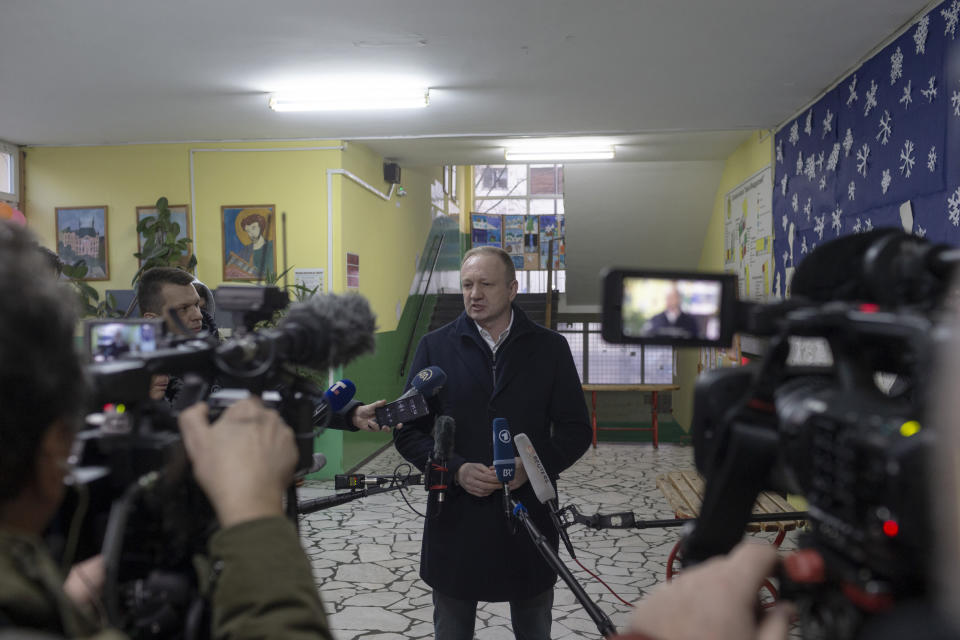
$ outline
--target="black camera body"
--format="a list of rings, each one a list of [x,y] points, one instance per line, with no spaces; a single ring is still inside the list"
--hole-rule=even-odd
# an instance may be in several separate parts
[[[706,481],[700,515],[684,539],[682,560],[687,566],[727,552],[739,542],[759,492],[769,490],[801,495],[808,503],[808,525],[799,542],[800,550],[819,568],[812,572],[785,564],[781,587],[782,595],[798,603],[804,637],[843,638],[854,636],[866,617],[930,592],[933,572],[929,563],[933,537],[928,477],[936,434],[928,413],[931,370],[951,331],[939,321],[955,255],[899,231],[883,230],[830,242],[815,250],[797,269],[791,300],[765,305],[735,302],[734,328],[716,331],[723,337],[737,331],[767,338],[768,346],[760,360],[741,367],[702,372],[696,384],[691,430],[695,464]],[[810,366],[790,362],[791,341],[810,338],[827,341],[832,362]],[[604,299],[605,313],[632,313],[621,301]],[[613,272],[619,280],[647,277],[641,272]],[[722,318],[731,301],[716,302],[717,316]],[[682,292],[684,281],[673,275],[671,287]],[[682,278],[695,282],[702,274],[685,274]],[[880,384],[877,374],[883,374],[891,384]]]

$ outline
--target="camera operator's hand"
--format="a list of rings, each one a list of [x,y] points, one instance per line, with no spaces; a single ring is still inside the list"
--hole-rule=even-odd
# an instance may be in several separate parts
[[[657,640],[699,640],[706,637],[723,640],[778,640],[787,638],[793,607],[787,603],[779,603],[758,617],[758,592],[764,580],[772,574],[777,560],[775,548],[768,544],[742,543],[727,556],[715,558],[682,573],[671,582],[657,587],[652,593],[636,604],[631,623],[632,631]]]
[[[374,432],[381,431],[389,431],[393,428],[399,429],[403,426],[402,423],[393,426],[387,425],[381,425],[377,422],[375,410],[380,407],[386,405],[386,400],[381,399],[374,403],[357,407],[352,414],[352,424],[357,428],[364,431],[370,431]]]
[[[297,458],[293,433],[276,412],[265,408],[258,399],[245,399],[230,406],[216,422],[209,425],[207,404],[197,404],[181,413],[179,422],[186,450],[192,463],[195,477],[215,508],[221,526],[225,528],[245,521],[282,514],[282,496],[292,480]]]
[[[101,600],[105,576],[104,560],[102,555],[98,554],[74,565],[71,569],[63,585],[64,592],[77,607],[89,615],[94,615],[97,603]]]

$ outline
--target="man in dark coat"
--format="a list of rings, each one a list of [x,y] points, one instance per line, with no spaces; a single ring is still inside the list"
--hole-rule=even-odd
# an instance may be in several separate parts
[[[643,336],[664,336],[686,338],[700,338],[700,331],[694,316],[683,311],[681,307],[681,295],[677,287],[673,285],[668,292],[666,298],[666,307],[664,311],[652,317],[643,328]]]
[[[431,432],[436,415],[450,415],[456,422],[454,452],[447,465],[454,480],[440,508],[431,500],[425,524],[420,575],[433,588],[435,633],[437,640],[472,639],[478,601],[510,601],[514,632],[518,638],[549,638],[555,573],[541,558],[524,529],[511,527],[504,509],[502,488],[493,469],[493,418],[507,418],[512,434],[527,433],[553,482],[586,451],[592,438],[583,393],[570,349],[562,336],[530,321],[520,309],[512,305],[518,286],[511,258],[501,249],[485,247],[468,251],[460,268],[465,311],[453,322],[423,337],[418,347],[410,374],[429,366],[440,366],[447,374],[447,383],[431,403],[432,414],[393,432],[397,448],[405,458],[422,470],[435,444]],[[557,549],[558,537],[545,508],[536,499],[518,457],[515,478],[510,484],[511,495],[526,506],[536,524]]]

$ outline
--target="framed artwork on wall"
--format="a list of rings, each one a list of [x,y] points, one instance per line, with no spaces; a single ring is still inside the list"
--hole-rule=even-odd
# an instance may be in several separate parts
[[[171,220],[177,224],[180,229],[177,235],[177,239],[187,238],[191,231],[191,221],[189,209],[189,205],[183,205],[169,205]],[[136,219],[137,223],[146,218],[157,215],[157,210],[155,206],[138,206],[136,209]],[[138,232],[138,253],[142,252],[144,243],[144,236]],[[186,268],[189,262],[189,252],[183,255],[180,266]],[[140,260],[140,267],[144,262]]]
[[[272,279],[277,273],[275,242],[276,238],[276,226],[275,205],[223,205],[221,209],[221,219],[223,246],[223,281],[242,281]]]
[[[57,255],[69,265],[81,261],[87,266],[88,270],[84,280],[109,280],[107,205],[82,207],[56,207],[55,212],[57,247]]]

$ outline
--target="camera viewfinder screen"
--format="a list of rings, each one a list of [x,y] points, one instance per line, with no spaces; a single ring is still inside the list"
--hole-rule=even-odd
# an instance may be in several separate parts
[[[136,357],[142,354],[157,351],[158,329],[156,322],[149,322],[131,323],[112,322],[92,324],[89,329],[89,341],[91,352],[91,357],[94,362],[102,362],[124,357]]]
[[[716,340],[720,338],[721,318],[722,282],[715,280],[678,279],[642,277],[624,277],[623,282],[622,315],[622,331],[624,335],[633,338],[666,338],[684,340]]]

